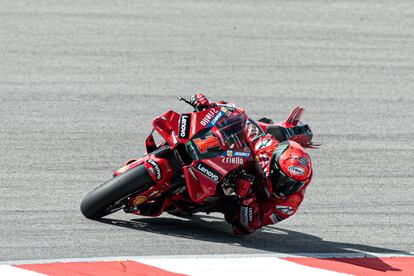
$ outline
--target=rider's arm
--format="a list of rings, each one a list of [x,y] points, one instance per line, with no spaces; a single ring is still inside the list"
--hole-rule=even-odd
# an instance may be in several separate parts
[[[304,190],[299,192],[288,196],[284,199],[279,199],[275,200],[271,199],[267,199],[264,203],[260,205],[260,209],[262,213],[262,226],[273,224],[277,223],[295,214],[303,200],[304,196]]]
[[[226,101],[220,101],[216,103],[214,102],[209,101],[207,97],[203,94],[202,93],[198,93],[191,96],[190,102],[197,111],[200,111],[209,108],[217,106],[222,106],[227,108],[233,111],[237,110],[238,112],[242,113],[246,112],[243,109],[239,108],[234,104]]]
[[[255,196],[248,197],[241,201],[240,208],[240,212],[237,216],[237,220],[233,221],[233,229],[236,234],[243,235],[250,234],[266,225],[275,224],[295,214],[304,198],[304,192],[300,191],[287,197],[284,199],[267,199],[263,202],[258,202]]]
[[[216,104],[214,102],[210,102],[204,94],[200,93],[192,95],[192,96],[190,100],[191,105],[195,108],[196,111],[200,111],[205,109],[207,108],[214,107]]]
[[[263,201],[257,202],[256,198],[252,199],[246,204],[241,203],[239,218],[239,222],[233,223],[235,233],[240,234],[249,234],[266,225],[273,224],[283,220],[294,214],[297,210],[303,199],[304,195],[302,191],[282,199],[276,199],[269,198]],[[279,143],[274,137],[268,134],[258,125],[252,119],[247,119],[245,127],[245,139],[249,145],[255,158],[256,170],[256,174],[259,178],[263,188],[269,193],[266,187],[270,181],[269,177],[270,163],[271,156],[274,150]]]

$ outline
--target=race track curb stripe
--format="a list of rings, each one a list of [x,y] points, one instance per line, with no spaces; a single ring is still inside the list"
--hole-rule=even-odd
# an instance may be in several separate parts
[[[195,275],[199,276],[210,275],[276,275],[341,275],[347,274],[368,276],[373,275],[414,275],[414,257],[411,252],[404,255],[393,255],[380,257],[372,256],[363,258],[347,257],[334,258],[330,257],[312,257],[293,256],[280,258],[279,254],[249,255],[208,255],[178,256],[151,256],[117,257],[86,259],[73,259],[22,261],[0,265],[0,275],[25,276],[53,275],[57,276],[70,275],[90,275],[113,275],[117,276],[148,275],[160,276],[181,275]]]
[[[286,260],[311,267],[327,269],[329,270],[356,275],[372,276],[377,275],[414,275],[414,257],[391,257],[387,258],[328,258],[324,259],[308,258],[287,258]]]
[[[203,276],[220,275],[234,275],[241,276],[245,275],[249,276],[254,275],[306,275],[313,276],[319,275],[323,276],[344,275],[340,273],[330,271],[319,268],[314,268],[287,261],[283,259],[268,257],[258,257],[254,258],[233,258],[211,259],[207,258],[187,259],[183,259],[178,261],[175,259],[138,259],[137,261],[162,268],[166,270],[189,275]]]
[[[17,267],[24,269],[41,273],[46,275],[61,276],[73,275],[74,276],[97,275],[125,276],[140,275],[174,276],[183,275],[178,273],[170,272],[157,267],[144,264],[128,260],[127,261],[105,262],[83,263],[78,262],[74,263],[62,263],[40,264],[34,264],[20,265]]]

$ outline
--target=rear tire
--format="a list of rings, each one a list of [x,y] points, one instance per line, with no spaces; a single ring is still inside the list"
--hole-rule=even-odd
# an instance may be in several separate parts
[[[155,184],[148,174],[148,172],[143,164],[131,169],[124,173],[109,180],[98,187],[85,196],[81,203],[80,208],[82,213],[86,218],[93,219],[97,219],[119,210],[125,204],[121,201],[134,193],[146,190]],[[111,206],[116,203],[119,204],[118,209],[115,208],[118,206]]]

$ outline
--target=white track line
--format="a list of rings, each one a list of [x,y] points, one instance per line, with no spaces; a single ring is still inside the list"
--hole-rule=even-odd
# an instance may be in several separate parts
[[[358,253],[309,253],[281,254],[277,253],[261,254],[225,254],[203,255],[165,255],[143,256],[113,256],[93,258],[73,258],[51,259],[29,260],[18,260],[4,261],[0,262],[0,265],[8,265],[31,264],[54,263],[85,262],[114,261],[125,260],[148,259],[192,259],[207,258],[211,259],[232,258],[236,259],[239,258],[258,258],[262,257],[285,258],[374,258],[397,257],[414,257],[414,252],[400,253],[396,254],[392,253],[381,253],[362,252]]]
[[[35,272],[19,268],[7,265],[0,265],[0,275],[5,276],[28,276],[43,276],[46,274],[42,274]]]
[[[256,257],[254,258],[222,258],[172,259],[155,259],[141,258],[133,260],[135,261],[163,269],[172,272],[189,275],[196,276],[227,275],[249,276],[254,275],[288,275],[327,276],[348,275],[323,269],[315,268],[299,264],[274,257]]]

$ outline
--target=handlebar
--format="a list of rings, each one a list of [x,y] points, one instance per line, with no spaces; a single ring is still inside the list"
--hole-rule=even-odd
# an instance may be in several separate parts
[[[181,101],[183,101],[188,104],[192,106],[193,107],[192,103],[188,100],[185,99],[185,98],[178,96],[177,98]]]

